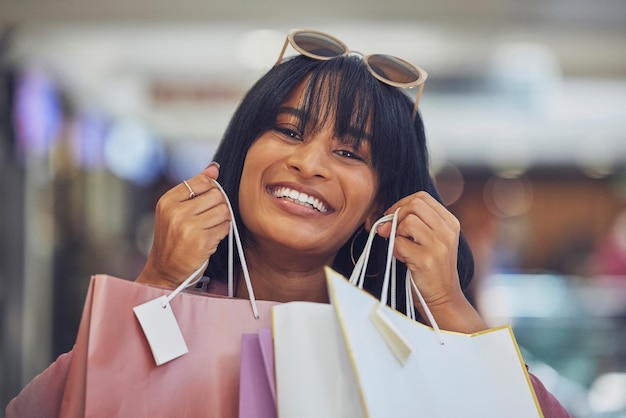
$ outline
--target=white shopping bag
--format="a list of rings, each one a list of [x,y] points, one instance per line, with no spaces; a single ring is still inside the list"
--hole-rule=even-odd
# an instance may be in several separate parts
[[[274,340],[274,347],[278,412],[278,417],[319,418],[359,418],[364,416],[358,394],[358,389],[334,309],[331,305],[308,302],[291,302],[274,306],[272,310],[272,329]]]
[[[417,288],[416,292],[434,328],[426,326],[386,306],[385,298],[378,300],[348,281],[341,275],[328,269],[327,274],[331,302],[336,311],[357,381],[365,415],[372,418],[411,416],[434,418],[461,418],[465,417],[486,418],[522,418],[543,417],[511,328],[507,326],[488,330],[470,335],[439,330]],[[389,262],[382,293],[386,296],[389,280]],[[395,218],[390,243],[390,258],[395,230]],[[363,267],[366,262],[358,261],[357,266]],[[407,283],[414,285],[409,273]]]

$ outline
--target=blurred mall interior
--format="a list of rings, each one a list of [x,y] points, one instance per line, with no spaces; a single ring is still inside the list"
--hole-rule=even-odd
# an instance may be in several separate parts
[[[476,256],[477,271],[469,296],[492,325],[511,324],[529,366],[575,417],[626,417],[626,2],[615,0],[511,0],[373,1],[261,2],[237,0],[220,5],[211,0],[82,2],[75,0],[0,0],[0,335],[0,407],[4,406],[24,385],[74,342],[90,275],[101,272],[132,280],[139,273],[150,247],[154,206],[161,193],[207,166],[236,104],[254,81],[274,64],[289,29],[306,27],[333,33],[356,51],[392,53],[419,65],[429,73],[420,107],[426,126],[434,176],[446,202],[458,218]]]

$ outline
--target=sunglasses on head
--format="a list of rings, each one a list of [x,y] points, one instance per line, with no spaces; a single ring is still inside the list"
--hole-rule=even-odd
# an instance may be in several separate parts
[[[322,32],[310,30],[294,30],[289,33],[280,54],[275,66],[281,65],[288,43],[301,54],[310,58],[320,60],[327,60],[352,53],[363,55],[363,60],[367,68],[375,78],[384,83],[398,88],[410,88],[419,86],[412,114],[415,117],[423,90],[424,83],[427,77],[426,71],[400,58],[384,54],[378,54],[364,55],[349,49],[341,40]]]

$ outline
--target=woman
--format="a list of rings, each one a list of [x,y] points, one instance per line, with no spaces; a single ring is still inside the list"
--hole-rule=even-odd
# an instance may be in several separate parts
[[[441,329],[472,333],[488,327],[463,294],[473,275],[473,257],[460,231],[459,222],[441,203],[428,171],[428,157],[423,126],[415,104],[397,86],[423,85],[425,72],[401,60],[381,69],[414,73],[415,80],[399,81],[393,72],[384,74],[373,59],[350,55],[342,43],[321,33],[305,33],[288,38],[302,55],[280,62],[255,84],[238,107],[212,163],[200,174],[168,191],[157,204],[154,244],[145,267],[136,281],[173,288],[209,259],[210,291],[223,293],[227,250],[222,240],[228,234],[230,217],[225,198],[212,180],[217,178],[230,198],[244,244],[249,271],[256,298],[283,302],[298,300],[328,302],[324,266],[330,265],[348,277],[361,250],[367,231],[377,219],[400,208],[394,254],[410,271]],[[7,417],[15,416],[36,398],[44,396],[50,411],[56,411],[71,355],[66,355],[32,382],[7,410]],[[369,292],[379,294],[386,247],[384,243],[373,251],[367,283]],[[533,383],[546,417],[570,416],[533,376]],[[325,41],[338,51],[319,51],[304,42],[311,41],[316,47]],[[378,228],[381,242],[390,235],[389,223]],[[248,297],[244,285],[237,287],[236,297]]]
[[[438,196],[429,175],[424,132],[420,116],[412,117],[413,102],[399,90],[373,79],[358,57],[343,57],[328,61],[313,60],[300,56],[279,65],[253,87],[238,110],[215,156],[220,165],[219,182],[230,197],[244,241],[250,269],[279,255],[281,259],[296,260],[293,271],[262,271],[263,283],[253,282],[257,298],[282,301],[293,300],[327,300],[323,265],[330,265],[348,277],[359,252],[352,241],[366,238],[362,226],[368,227],[385,212],[400,207],[399,235],[408,239],[396,241],[399,260],[412,256],[415,272],[425,270],[424,264],[431,263],[430,272],[416,274],[416,280],[426,274],[448,278],[441,296],[458,298],[460,309],[473,311],[462,295],[461,284],[468,285],[474,270],[470,249],[460,236],[458,221],[433,196]],[[189,200],[189,191],[183,183],[164,195],[157,206],[155,244],[147,264],[138,281],[173,286],[189,275],[218,249],[218,253],[210,259],[207,276],[219,279],[226,277],[223,265],[225,245],[217,246],[228,233],[228,213],[224,198],[208,176],[218,177],[218,169],[214,166],[187,182],[197,196]],[[415,214],[423,205],[436,220],[433,231],[421,242],[408,240],[412,224],[419,222]],[[324,202],[326,212],[271,195],[280,186],[306,193]],[[259,234],[278,243],[267,248],[255,245]],[[193,236],[194,252],[179,244],[184,236]],[[308,286],[295,295],[286,287],[293,272],[293,286]],[[461,277],[456,274],[457,246]],[[264,178],[265,165],[271,165],[273,170]],[[317,254],[314,245],[323,246],[324,253]],[[354,91],[360,91],[357,100],[349,99]],[[382,227],[379,232],[386,237],[390,229]],[[382,267],[372,266],[372,274],[382,271]],[[374,288],[381,280],[367,280]],[[312,271],[302,271],[308,263]],[[342,197],[327,196],[334,193]]]

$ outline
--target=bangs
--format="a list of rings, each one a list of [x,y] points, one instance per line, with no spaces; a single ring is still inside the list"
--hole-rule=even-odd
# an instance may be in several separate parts
[[[364,139],[369,142],[373,141],[372,128],[373,115],[375,110],[373,97],[375,97],[374,91],[377,87],[377,83],[360,62],[360,57],[342,57],[324,62],[311,72],[304,91],[301,127],[303,131],[309,130],[313,132],[318,131],[332,120],[334,124],[333,129],[335,137],[342,142],[358,148]]]

